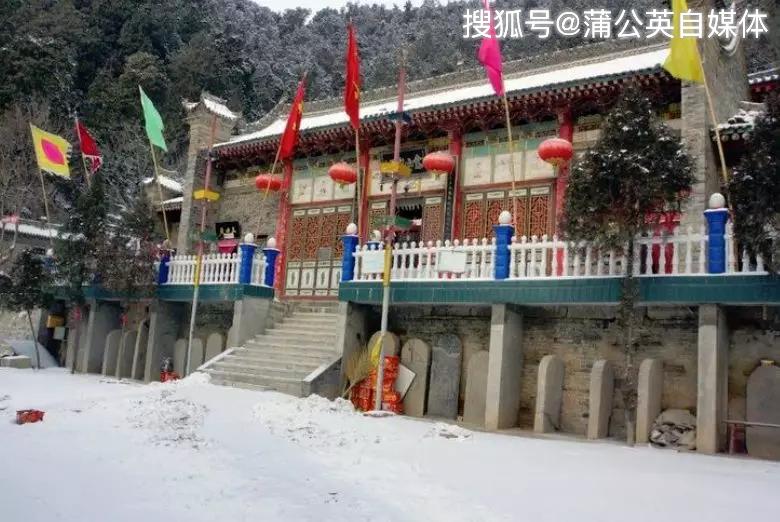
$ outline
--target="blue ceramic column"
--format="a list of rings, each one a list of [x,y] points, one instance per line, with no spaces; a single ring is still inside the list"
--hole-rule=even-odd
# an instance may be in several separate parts
[[[710,197],[709,204],[709,209],[704,212],[708,227],[708,246],[707,250],[708,272],[712,274],[720,274],[726,272],[726,252],[725,237],[726,227],[729,217],[729,212],[725,205],[725,199],[720,193],[715,193]]]
[[[342,269],[341,276],[341,282],[346,282],[354,280],[355,262],[354,252],[358,244],[359,240],[357,233],[357,227],[354,223],[350,223],[346,229],[346,234],[341,237],[343,244]]]
[[[171,259],[171,250],[163,250],[163,254],[160,260],[159,265],[157,281],[157,285],[162,285],[167,284],[170,270],[169,263]]]
[[[244,238],[244,242],[239,245],[240,252],[241,256],[239,272],[239,284],[246,285],[251,284],[252,271],[252,267],[257,246],[254,242],[254,238],[253,234],[249,233]]]
[[[511,239],[514,233],[514,228],[511,223],[512,219],[511,214],[507,211],[502,211],[499,217],[499,224],[493,227],[496,235],[495,270],[494,276],[496,280],[503,280],[509,278],[510,270],[510,254],[509,247],[511,243]]]
[[[265,262],[264,285],[273,288],[275,283],[276,263],[280,250],[276,248],[276,239],[272,237],[268,239],[267,246],[263,250],[265,257]]]

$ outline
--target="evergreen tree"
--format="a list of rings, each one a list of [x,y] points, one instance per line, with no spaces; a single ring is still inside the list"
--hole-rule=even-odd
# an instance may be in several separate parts
[[[51,288],[52,282],[48,267],[42,258],[29,250],[25,250],[15,259],[9,275],[1,279],[0,284],[2,298],[0,305],[8,310],[26,313],[30,328],[31,338],[34,344],[36,353],[36,367],[40,370],[40,357],[38,345],[31,317],[33,309],[48,307],[52,300]]]
[[[106,243],[106,255],[101,257],[112,260],[101,271],[101,285],[107,289],[125,296],[133,296],[151,292],[155,284],[155,265],[157,245],[160,235],[155,229],[155,223],[152,217],[152,211],[144,194],[140,190],[133,201],[133,206],[122,213],[120,223],[111,230],[109,239]]]
[[[774,94],[767,99],[765,112],[756,121],[744,155],[734,170],[729,187],[729,193],[735,216],[735,231],[740,244],[752,254],[760,254],[771,271],[776,271],[780,260],[780,241],[775,241],[773,252],[770,235],[780,228],[780,94]]]
[[[568,185],[562,226],[568,239],[575,241],[585,240],[594,242],[599,248],[625,252],[627,261],[619,310],[620,323],[624,330],[625,368],[621,388],[626,416],[627,441],[633,442],[636,381],[633,356],[636,348],[634,339],[635,315],[634,309],[638,294],[638,286],[633,274],[634,264],[635,238],[649,229],[665,211],[678,209],[693,183],[692,164],[680,141],[669,128],[657,120],[651,102],[637,90],[628,90],[607,117],[598,141],[573,167]]]
[[[103,257],[107,238],[106,216],[108,206],[103,188],[102,176],[99,172],[92,177],[90,186],[80,194],[63,227],[60,235],[55,242],[55,256],[58,281],[67,301],[74,302],[78,307],[84,303],[84,286],[99,281],[101,270],[110,264],[110,260]]]

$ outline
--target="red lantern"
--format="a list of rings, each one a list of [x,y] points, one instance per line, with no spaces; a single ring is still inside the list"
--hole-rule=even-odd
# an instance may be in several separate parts
[[[423,165],[426,170],[438,177],[443,174],[449,174],[454,170],[455,164],[455,160],[452,155],[447,152],[441,151],[433,152],[426,155],[423,160]]]
[[[573,155],[573,148],[570,142],[561,138],[550,138],[541,143],[538,149],[538,156],[544,161],[556,167],[567,164],[571,159]]]
[[[355,183],[357,179],[357,174],[352,166],[344,162],[340,162],[333,165],[329,168],[328,173],[332,180],[342,186]]]
[[[271,191],[276,192],[280,190],[282,185],[282,181],[279,177],[268,174],[261,174],[256,177],[255,182],[256,188],[261,191]]]

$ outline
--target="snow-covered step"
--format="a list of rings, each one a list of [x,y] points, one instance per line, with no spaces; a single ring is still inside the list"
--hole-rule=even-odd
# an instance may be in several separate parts
[[[322,366],[331,363],[338,357],[336,346],[339,320],[337,303],[298,302],[276,305],[273,315],[273,326],[224,357],[206,367],[206,371],[211,374],[213,383],[253,389],[271,389],[298,396],[311,386],[304,386],[304,378]]]

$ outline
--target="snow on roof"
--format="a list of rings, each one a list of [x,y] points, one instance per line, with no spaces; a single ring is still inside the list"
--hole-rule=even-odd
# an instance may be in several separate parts
[[[58,229],[53,227],[45,227],[24,223],[18,223],[18,233],[22,235],[38,237],[44,238],[57,237],[59,233]],[[7,233],[9,232],[13,233],[16,227],[16,225],[12,223],[1,223]],[[8,234],[5,239],[9,239]]]
[[[196,102],[183,101],[184,108],[189,111],[193,110],[202,103],[208,111],[219,116],[232,121],[235,121],[239,119],[240,115],[230,110],[223,100],[207,93],[202,93],[200,100]]]
[[[717,126],[723,140],[738,140],[747,138],[754,127],[756,119],[763,113],[763,104],[757,103],[748,103],[742,102],[745,107],[740,108],[738,112],[727,120],[728,121]]]
[[[160,184],[167,189],[174,192],[181,193],[183,192],[181,183],[169,177],[163,175],[159,175]],[[154,177],[148,177],[143,180],[143,185],[148,185],[156,181]]]
[[[511,78],[505,79],[505,88],[508,93],[514,93],[533,90],[545,87],[656,68],[663,64],[668,54],[668,48],[638,54],[609,58],[604,60],[548,70],[534,74],[523,73]],[[492,88],[486,80],[477,83],[449,89],[409,96],[404,103],[405,111],[415,111],[438,106],[444,106],[466,101],[488,98],[494,95]],[[301,130],[308,130],[346,124],[349,118],[342,109],[304,114],[301,124]],[[276,136],[282,133],[286,124],[286,114],[259,131],[233,137],[229,142],[218,144],[216,146],[232,144]],[[394,98],[385,101],[366,104],[361,107],[361,119],[369,119],[396,112],[397,102]]]
[[[780,80],[780,68],[774,68],[756,72],[750,74],[748,81],[750,85],[775,81]]]

